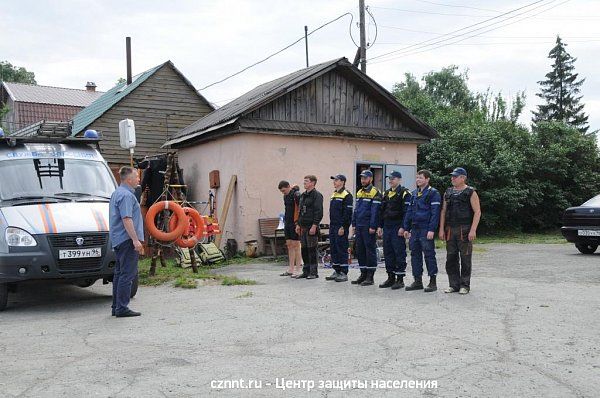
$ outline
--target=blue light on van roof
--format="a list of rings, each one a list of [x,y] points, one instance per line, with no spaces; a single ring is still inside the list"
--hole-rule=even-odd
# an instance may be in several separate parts
[[[93,130],[89,129],[91,130],[86,130],[84,134],[84,138],[96,139],[99,138],[98,132],[95,130]]]
[[[0,128],[0,138],[4,137],[4,132],[2,128]]]

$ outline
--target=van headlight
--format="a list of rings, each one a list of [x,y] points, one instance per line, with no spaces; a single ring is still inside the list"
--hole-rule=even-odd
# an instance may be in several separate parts
[[[19,228],[12,227],[8,227],[5,232],[6,241],[8,245],[14,247],[32,247],[37,246],[37,242],[33,236],[27,232]]]

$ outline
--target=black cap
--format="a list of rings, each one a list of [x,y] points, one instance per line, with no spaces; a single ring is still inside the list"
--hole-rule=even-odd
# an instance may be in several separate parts
[[[398,171],[393,171],[386,177],[389,178],[402,178],[402,176],[400,172]]]
[[[467,176],[467,172],[464,168],[460,167],[458,167],[454,169],[452,173],[450,173],[451,175],[456,177],[457,176],[461,176],[461,175],[466,177]]]
[[[347,180],[345,176],[341,174],[338,174],[334,176],[329,177],[333,180],[337,180],[335,179],[340,180],[346,182]]]

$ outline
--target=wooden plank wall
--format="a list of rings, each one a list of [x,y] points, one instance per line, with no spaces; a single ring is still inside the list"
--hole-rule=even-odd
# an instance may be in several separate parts
[[[169,135],[170,138],[181,129],[191,124],[207,114],[212,110],[206,102],[202,101],[171,67],[167,64],[156,72],[142,84],[114,107],[108,111],[88,127],[102,132],[103,138],[101,145],[103,155],[110,164],[129,164],[129,152],[120,147],[118,125],[119,121],[128,118],[135,121],[137,145],[135,151],[135,158],[166,151],[160,148]],[[167,114],[168,116],[168,136],[167,134]]]
[[[252,112],[250,117],[255,119],[299,122],[320,124],[378,128],[392,130],[405,130],[400,119],[370,95],[361,87],[334,70],[315,79],[280,98]]]

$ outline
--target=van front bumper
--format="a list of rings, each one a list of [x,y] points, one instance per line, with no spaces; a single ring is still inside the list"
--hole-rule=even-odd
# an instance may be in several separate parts
[[[69,280],[73,279],[112,278],[116,259],[113,251],[110,247],[110,243],[107,238],[104,244],[100,245],[102,252],[102,257],[94,258],[66,260],[59,260],[58,252],[64,248],[50,243],[64,238],[65,235],[34,235],[38,245],[31,248],[11,247],[9,253],[0,253],[0,283],[8,283],[32,280],[61,279]]]

